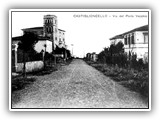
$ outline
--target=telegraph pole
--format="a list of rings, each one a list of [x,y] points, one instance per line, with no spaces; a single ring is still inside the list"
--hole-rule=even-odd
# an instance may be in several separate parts
[[[73,56],[73,46],[75,45],[71,44],[72,48],[72,58]]]

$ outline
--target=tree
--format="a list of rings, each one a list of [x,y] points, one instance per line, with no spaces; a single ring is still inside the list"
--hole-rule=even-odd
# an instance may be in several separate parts
[[[37,35],[31,32],[25,32],[24,35],[23,35],[21,40],[18,45],[19,45],[19,50],[20,48],[23,52],[23,77],[26,77],[26,53],[30,50],[34,49],[34,45],[38,42],[38,38]]]
[[[71,54],[70,50],[66,50],[67,58],[71,58]]]

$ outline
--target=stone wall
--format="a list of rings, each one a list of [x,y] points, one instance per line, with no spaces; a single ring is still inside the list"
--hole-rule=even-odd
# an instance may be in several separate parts
[[[26,72],[31,72],[41,70],[44,66],[43,61],[33,61],[31,62],[26,62]],[[16,72],[22,72],[23,70],[23,63],[17,63],[16,66]]]

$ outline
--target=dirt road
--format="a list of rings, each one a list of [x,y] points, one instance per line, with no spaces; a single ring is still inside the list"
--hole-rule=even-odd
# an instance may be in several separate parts
[[[103,74],[92,67],[88,65],[82,60],[73,60],[73,61],[70,65],[66,66],[64,66],[59,70],[48,75],[42,76],[37,76],[37,80],[35,81],[33,85],[29,86],[22,90],[16,92],[15,94],[19,95],[19,101],[11,106],[14,108],[147,108],[147,106],[141,99],[137,93],[133,92],[130,91],[125,88],[112,80],[108,77],[104,76]]]

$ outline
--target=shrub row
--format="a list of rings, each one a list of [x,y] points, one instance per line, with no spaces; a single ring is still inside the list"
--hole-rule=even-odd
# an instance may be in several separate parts
[[[87,63],[92,66],[96,68],[98,70],[105,74],[105,75],[110,77],[117,82],[118,82],[124,86],[130,89],[131,90],[135,91],[139,93],[145,97],[148,97],[149,95],[149,80],[148,71],[146,70],[140,71],[132,69],[122,68],[121,68],[117,66],[110,65],[99,63],[90,62],[88,61]]]

